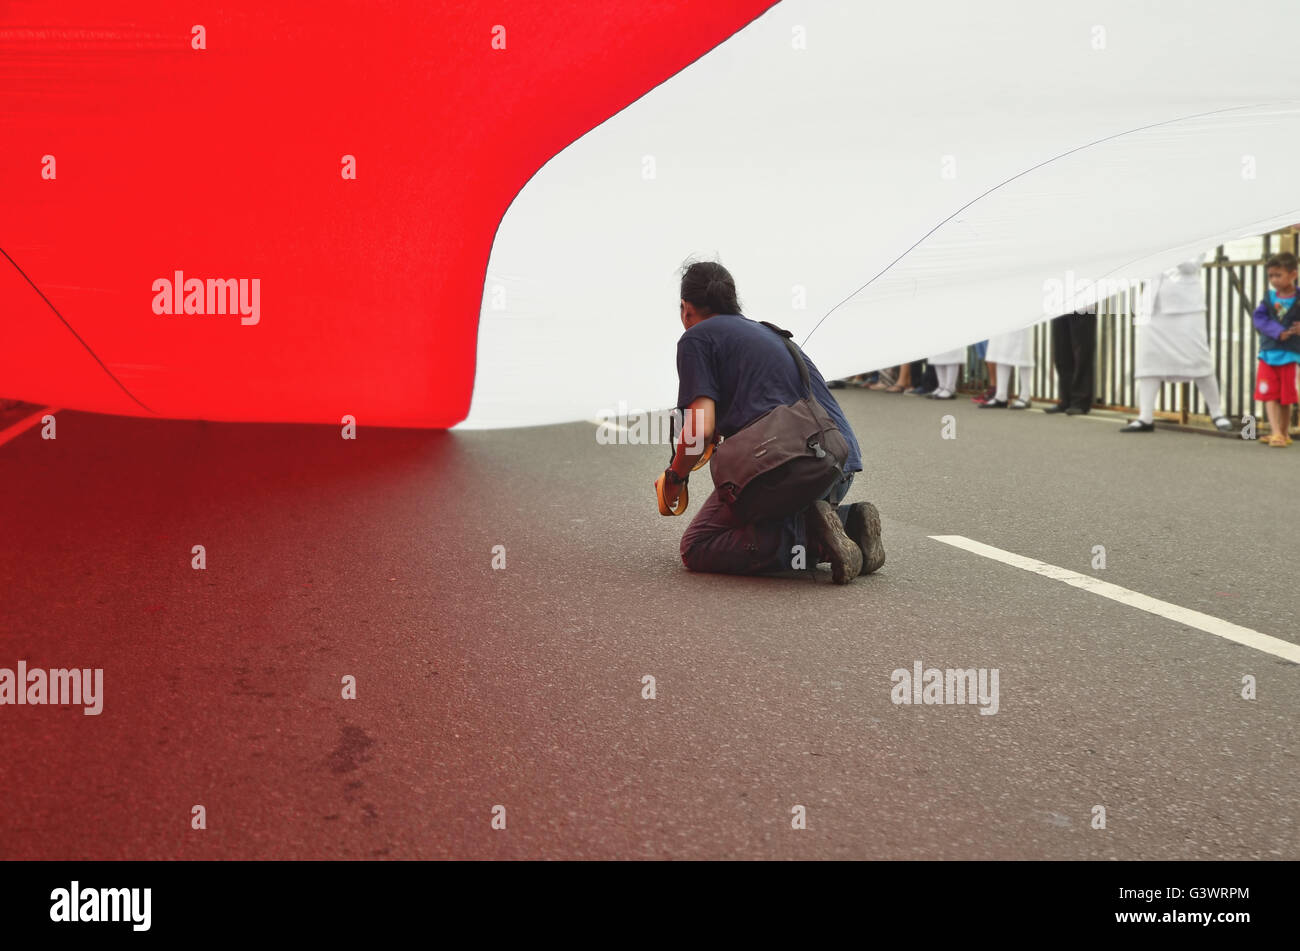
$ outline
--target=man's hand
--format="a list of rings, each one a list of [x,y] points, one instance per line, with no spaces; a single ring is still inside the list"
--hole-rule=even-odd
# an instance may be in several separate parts
[[[680,496],[682,485],[674,483],[665,472],[663,487],[663,495],[665,503],[671,508],[675,507]]]

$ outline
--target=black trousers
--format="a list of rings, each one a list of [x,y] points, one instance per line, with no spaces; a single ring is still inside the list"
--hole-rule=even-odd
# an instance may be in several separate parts
[[[1053,358],[1058,380],[1061,403],[1067,407],[1090,410],[1094,397],[1094,375],[1096,340],[1096,315],[1091,313],[1079,314],[1072,313],[1052,318]]]

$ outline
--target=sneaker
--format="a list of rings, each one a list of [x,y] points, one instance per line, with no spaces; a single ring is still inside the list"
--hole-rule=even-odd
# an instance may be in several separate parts
[[[1154,423],[1148,423],[1144,422],[1139,419],[1130,420],[1126,426],[1121,427],[1120,432],[1124,433],[1145,432],[1154,432],[1155,428]]]
[[[1021,398],[1015,398],[1008,403],[1008,409],[1021,410],[1031,408],[1030,402]]]
[[[927,398],[941,400],[951,400],[956,399],[956,395],[950,391],[940,388],[929,394]]]
[[[1213,424],[1219,431],[1226,432],[1230,432],[1234,431],[1234,427],[1229,417],[1224,416],[1213,419]]]
[[[832,579],[835,584],[844,584],[858,575],[862,567],[863,552],[846,533],[836,513],[836,508],[824,500],[818,500],[806,512],[806,523],[809,538],[817,547],[821,560],[828,561],[832,567]]]
[[[846,520],[846,531],[863,554],[863,561],[860,573],[866,575],[875,572],[885,563],[885,553],[881,539],[881,528],[879,511],[872,503],[861,502],[852,504]]]

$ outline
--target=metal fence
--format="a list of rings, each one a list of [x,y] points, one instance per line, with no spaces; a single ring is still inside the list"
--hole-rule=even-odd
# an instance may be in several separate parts
[[[1263,235],[1263,253],[1259,259],[1230,261],[1223,246],[1216,249],[1215,260],[1201,266],[1207,301],[1207,335],[1227,415],[1237,418],[1247,413],[1262,420],[1263,404],[1254,399],[1258,339],[1249,315],[1268,290],[1265,261],[1278,250],[1279,234]],[[1136,412],[1137,398],[1134,376],[1136,345],[1135,317],[1138,292],[1137,288],[1099,304],[1094,382],[1094,407]],[[1057,380],[1053,369],[1051,320],[1034,327],[1035,365],[1032,376],[1032,397],[1039,400],[1058,400]],[[1159,414],[1186,422],[1190,416],[1207,416],[1209,411],[1194,384],[1163,384],[1156,407]],[[988,372],[970,349],[966,377],[971,384],[986,384]],[[1023,389],[1018,379],[1015,389]]]

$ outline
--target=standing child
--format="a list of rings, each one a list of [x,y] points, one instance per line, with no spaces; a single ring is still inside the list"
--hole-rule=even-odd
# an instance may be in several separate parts
[[[1255,398],[1264,402],[1271,433],[1267,446],[1284,447],[1292,442],[1288,434],[1291,406],[1297,404],[1297,375],[1296,364],[1300,363],[1300,309],[1295,307],[1297,292],[1297,257],[1290,253],[1281,253],[1267,260],[1266,269],[1270,289],[1253,314],[1253,323],[1260,336]]]

